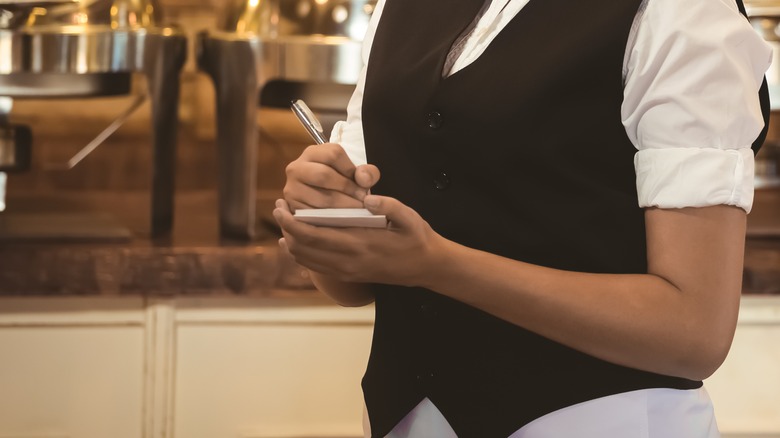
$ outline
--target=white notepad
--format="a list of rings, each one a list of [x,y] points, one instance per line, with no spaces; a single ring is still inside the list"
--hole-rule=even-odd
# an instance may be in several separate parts
[[[387,225],[387,220],[385,215],[375,215],[366,209],[344,208],[328,208],[324,209],[300,209],[296,210],[294,216],[297,220],[317,226],[344,227],[385,228]]]

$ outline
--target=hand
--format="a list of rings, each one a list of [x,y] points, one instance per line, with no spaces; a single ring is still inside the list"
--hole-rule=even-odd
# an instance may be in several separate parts
[[[299,158],[289,164],[286,169],[287,180],[283,192],[285,199],[292,210],[303,208],[359,208],[363,206],[362,202],[369,190],[379,179],[379,171],[374,165],[364,165],[356,167],[349,158],[343,148],[337,144],[330,143],[326,144],[309,146]]]
[[[313,226],[296,220],[292,215],[288,204],[283,200],[277,200],[274,215],[282,230],[284,237],[278,242],[282,248],[288,250],[299,264],[316,272],[349,282],[394,284],[409,286],[422,286],[425,282],[425,276],[430,273],[444,241],[415,211],[392,198],[368,195],[363,205],[373,213],[386,215],[390,221],[387,229],[364,228],[337,228]]]

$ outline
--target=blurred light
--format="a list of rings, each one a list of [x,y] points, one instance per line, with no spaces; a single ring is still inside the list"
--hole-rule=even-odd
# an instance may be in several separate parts
[[[306,0],[302,0],[297,3],[296,11],[299,17],[303,18],[309,15],[311,8],[310,2]]]
[[[332,17],[335,22],[340,24],[345,22],[349,16],[349,11],[342,5],[337,5],[332,11]]]
[[[0,172],[0,212],[4,211],[6,207],[5,200],[5,196],[7,180],[7,176],[5,172]]]
[[[45,8],[35,7],[33,7],[27,19],[26,24],[29,26],[35,25],[38,17],[44,16],[47,14],[47,10]]]
[[[118,29],[119,27],[119,8],[115,5],[113,5],[110,10],[111,24],[112,29]]]

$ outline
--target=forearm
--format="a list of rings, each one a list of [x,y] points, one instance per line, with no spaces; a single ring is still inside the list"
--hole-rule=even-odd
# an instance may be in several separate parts
[[[374,301],[374,297],[373,293],[369,291],[366,284],[341,281],[330,276],[321,274],[311,270],[309,270],[312,281],[316,288],[331,298],[337,303],[342,306],[349,307],[358,307],[368,305]]]
[[[655,275],[618,275],[566,272],[532,265],[465,248],[453,248],[438,274],[432,277],[431,289],[475,307],[565,345],[611,362],[658,373],[693,378],[703,378],[718,361],[703,343],[717,342],[719,338],[730,343],[729,328],[702,338],[701,326],[720,327],[724,324],[703,320],[705,311],[695,308],[698,304],[670,283]],[[715,318],[734,319],[736,315],[708,315],[706,319]]]
[[[695,278],[695,281],[676,281],[655,273],[634,275],[596,274],[563,271],[529,264],[464,247],[444,240],[435,252],[437,259],[424,279],[424,286],[575,349],[614,363],[658,373],[697,379],[705,378],[719,366],[730,346],[736,321],[741,283],[742,253],[729,255],[733,260],[720,260],[696,273],[687,273],[671,278]],[[712,248],[700,248],[701,251],[717,251]]]

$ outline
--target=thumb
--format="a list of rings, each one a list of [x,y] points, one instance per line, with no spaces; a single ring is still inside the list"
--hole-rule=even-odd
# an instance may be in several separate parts
[[[376,215],[385,215],[393,228],[407,228],[411,227],[419,216],[416,212],[396,199],[388,197],[375,195],[367,195],[364,199],[364,205],[367,210]]]
[[[356,168],[354,178],[356,183],[361,187],[365,189],[369,189],[375,185],[379,181],[380,177],[380,172],[378,168],[374,165],[370,164],[364,164],[366,165],[361,165]]]

